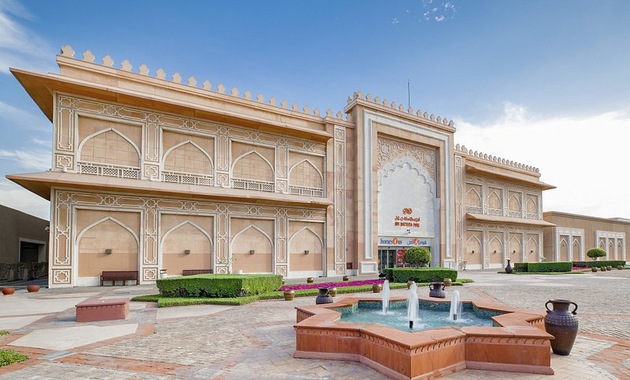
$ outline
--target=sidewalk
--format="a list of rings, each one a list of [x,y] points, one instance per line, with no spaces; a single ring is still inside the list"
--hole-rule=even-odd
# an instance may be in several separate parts
[[[153,294],[158,291],[152,286],[128,286],[57,289],[42,288],[38,293],[28,293],[20,289],[12,296],[0,296],[0,330],[9,330],[11,334],[0,337],[0,348],[17,350],[29,356],[29,360],[0,368],[0,380],[113,378],[118,379],[265,379],[386,379],[383,375],[356,362],[296,359],[292,357],[295,347],[295,306],[313,304],[315,297],[297,298],[293,301],[262,301],[239,307],[205,305],[159,309],[154,304],[131,302],[129,319],[124,320],[82,323],[76,323],[74,306],[88,298],[128,298],[141,294]],[[566,298],[578,303],[579,335],[570,356],[552,355],[553,376],[530,375],[498,372],[466,370],[444,377],[452,379],[630,379],[630,305],[627,301],[630,281],[630,270],[588,274],[551,276],[531,275],[508,275],[487,271],[460,271],[461,277],[474,279],[475,283],[447,289],[447,298],[454,289],[460,291],[463,298],[491,297],[510,305],[542,311],[549,298]],[[395,290],[393,294],[404,295],[406,290]],[[331,279],[315,279],[319,283]]]

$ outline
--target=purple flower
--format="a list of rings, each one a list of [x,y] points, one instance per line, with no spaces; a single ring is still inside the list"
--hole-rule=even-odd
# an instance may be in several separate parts
[[[334,287],[338,288],[352,286],[358,286],[378,284],[383,284],[384,280],[377,279],[375,280],[367,280],[355,281],[341,282],[333,283],[335,282],[323,283],[302,284],[296,285],[285,285],[279,288],[280,291],[289,290],[302,290],[309,289],[330,288]]]

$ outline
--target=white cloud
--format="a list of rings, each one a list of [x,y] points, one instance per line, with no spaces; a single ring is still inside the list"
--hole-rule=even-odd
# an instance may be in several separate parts
[[[50,59],[55,56],[55,49],[45,40],[21,25],[15,19],[25,19],[31,17],[20,3],[12,0],[0,0],[0,73],[9,74],[9,67],[18,67],[29,70],[44,71],[50,71],[54,68],[54,64]]]
[[[452,2],[447,1],[429,0],[422,0],[421,3],[424,10],[423,15],[424,21],[432,21],[441,22],[453,19],[457,11],[456,5]]]
[[[50,127],[51,123],[46,117],[40,114],[34,114],[6,103],[0,100],[0,120],[9,122],[13,124],[18,125],[23,129],[43,131],[45,132],[49,132],[53,129]]]
[[[560,211],[602,217],[630,217],[630,204],[627,200],[630,179],[624,169],[627,158],[627,142],[630,137],[630,113],[621,111],[610,112],[583,118],[575,117],[562,117],[539,119],[528,116],[527,108],[506,102],[502,117],[496,122],[483,125],[469,123],[462,120],[456,121],[457,130],[454,140],[467,148],[539,168],[541,175],[541,180],[557,187],[557,189],[545,191],[543,205],[544,211]]]
[[[0,203],[7,207],[12,208],[43,219],[49,220],[50,212],[50,203],[46,200],[20,187],[20,186],[5,179],[1,179],[0,182]]]
[[[51,150],[10,150],[0,149],[0,161],[6,160],[10,162],[8,166],[20,168],[20,170],[29,171],[44,171],[50,168]]]

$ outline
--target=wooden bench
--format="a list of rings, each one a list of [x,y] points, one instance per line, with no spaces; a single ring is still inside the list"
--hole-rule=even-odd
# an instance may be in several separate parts
[[[87,322],[122,319],[127,319],[129,312],[129,299],[123,298],[117,299],[88,299],[76,305],[76,316],[77,322]]]
[[[135,281],[137,286],[139,284],[138,271],[103,271],[100,280],[102,286],[105,281],[111,281],[113,287],[117,281],[122,281],[125,286],[127,281]]]
[[[211,274],[213,273],[213,269],[190,269],[186,270],[183,270],[182,275],[185,276],[200,274]]]

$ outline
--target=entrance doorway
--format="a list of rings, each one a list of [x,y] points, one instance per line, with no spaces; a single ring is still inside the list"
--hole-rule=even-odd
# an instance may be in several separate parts
[[[44,242],[39,242],[20,240],[20,262],[34,262],[34,263],[46,261],[46,252],[45,248],[46,246]]]
[[[383,272],[386,268],[393,268],[397,266],[397,264],[401,264],[397,258],[402,256],[406,250],[405,248],[397,247],[379,247],[378,253],[379,265],[379,272]]]

